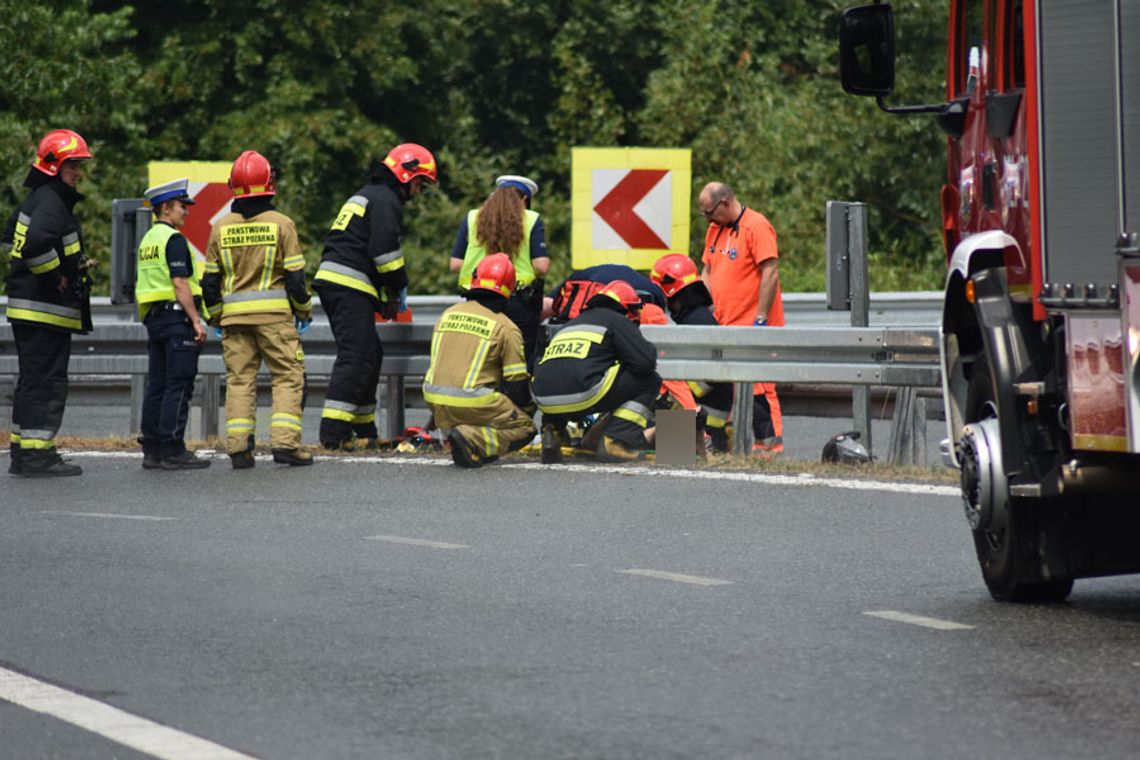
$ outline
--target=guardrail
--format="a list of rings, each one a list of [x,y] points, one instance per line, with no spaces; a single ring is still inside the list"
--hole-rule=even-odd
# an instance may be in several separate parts
[[[643,334],[659,348],[659,372],[666,378],[738,383],[737,399],[750,399],[750,383],[758,381],[863,387],[884,386],[908,389],[902,415],[897,404],[889,459],[898,463],[924,462],[917,434],[925,424],[925,402],[913,390],[940,388],[937,329],[899,326],[865,327],[793,327],[762,329],[745,327],[646,326]],[[136,431],[147,367],[145,326],[131,321],[100,321],[91,334],[74,336],[70,369],[71,375],[122,378],[131,386],[131,428]],[[380,404],[388,411],[386,433],[394,438],[405,426],[406,380],[420,378],[427,371],[433,325],[427,321],[376,326],[385,348]],[[216,436],[225,372],[218,341],[210,338],[199,361],[202,435]],[[315,323],[302,339],[306,354],[306,368],[311,387],[323,388],[335,359],[335,342],[327,322]],[[0,322],[0,376],[14,376],[18,370],[10,324]],[[737,403],[734,413],[737,450],[751,449],[751,403]]]

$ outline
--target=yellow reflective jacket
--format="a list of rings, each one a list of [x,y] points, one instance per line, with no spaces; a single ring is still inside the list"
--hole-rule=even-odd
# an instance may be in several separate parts
[[[430,366],[423,385],[423,396],[427,403],[454,406],[483,406],[496,403],[500,394],[499,388],[502,383],[525,380],[527,376],[522,337],[518,327],[502,313],[496,313],[473,299],[449,308],[442,314],[433,331]]]
[[[276,210],[267,210],[247,218],[236,212],[229,213],[214,225],[207,246],[203,286],[212,317],[217,314],[217,305],[212,302],[219,278],[222,303],[220,325],[265,324],[287,318],[292,314],[304,319],[311,317],[311,297],[304,282],[304,261],[293,220]]]

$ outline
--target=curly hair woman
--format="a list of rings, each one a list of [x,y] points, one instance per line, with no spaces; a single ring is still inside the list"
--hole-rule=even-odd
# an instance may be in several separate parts
[[[537,184],[525,177],[506,174],[496,179],[496,188],[480,208],[470,210],[460,225],[450,261],[450,272],[458,273],[460,291],[470,288],[471,278],[478,263],[490,253],[503,252],[510,256],[517,272],[518,288],[508,302],[504,313],[518,326],[523,336],[528,370],[532,370],[537,353],[542,301],[542,277],[548,272],[550,261],[546,246],[544,229],[539,214],[530,209],[531,200],[538,190]]]

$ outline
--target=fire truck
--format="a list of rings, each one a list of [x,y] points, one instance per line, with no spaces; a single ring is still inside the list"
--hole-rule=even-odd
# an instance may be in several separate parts
[[[1070,595],[1075,578],[1140,572],[1140,43],[1140,3],[1135,0],[949,0],[945,103],[912,106],[887,104],[895,79],[895,23],[891,6],[879,3],[846,9],[840,17],[840,75],[846,92],[875,98],[883,111],[930,114],[947,136],[947,177],[940,194],[942,227],[948,262],[940,335],[944,398],[948,435],[943,457],[960,471],[961,494],[983,579],[992,597],[1000,601],[1060,602]]]

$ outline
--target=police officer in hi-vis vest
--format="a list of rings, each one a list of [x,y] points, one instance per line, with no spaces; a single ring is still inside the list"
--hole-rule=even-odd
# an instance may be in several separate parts
[[[299,336],[311,325],[311,299],[305,279],[304,262],[294,222],[274,208],[277,174],[267,159],[256,151],[246,150],[233,162],[229,183],[236,197],[229,212],[214,225],[207,246],[203,291],[211,322],[222,326],[223,355],[227,369],[226,415],[227,419],[227,449],[234,469],[253,468],[257,401],[257,374],[263,359],[272,376],[272,415],[270,427],[273,461],[292,466],[312,465],[312,455],[301,448],[305,361]]]
[[[156,221],[139,244],[135,293],[139,317],[146,326],[148,337],[148,377],[142,410],[140,443],[143,449],[143,468],[148,469],[201,469],[209,466],[211,461],[199,457],[185,448],[184,436],[201,347],[206,337],[200,318],[201,290],[193,256],[186,239],[179,231],[184,224],[194,202],[188,194],[188,179],[180,179],[147,189],[145,195]]]
[[[32,191],[7,222],[0,246],[10,257],[7,285],[7,318],[11,323],[20,368],[13,400],[10,473],[27,477],[72,476],[82,474],[80,466],[62,461],[54,441],[62,421],[69,387],[68,372],[72,335],[91,330],[88,268],[95,264],[85,254],[80,226],[72,209],[84,196],[76,190],[83,173],[82,162],[94,158],[82,136],[72,130],[55,129],[43,137],[24,185]]]

